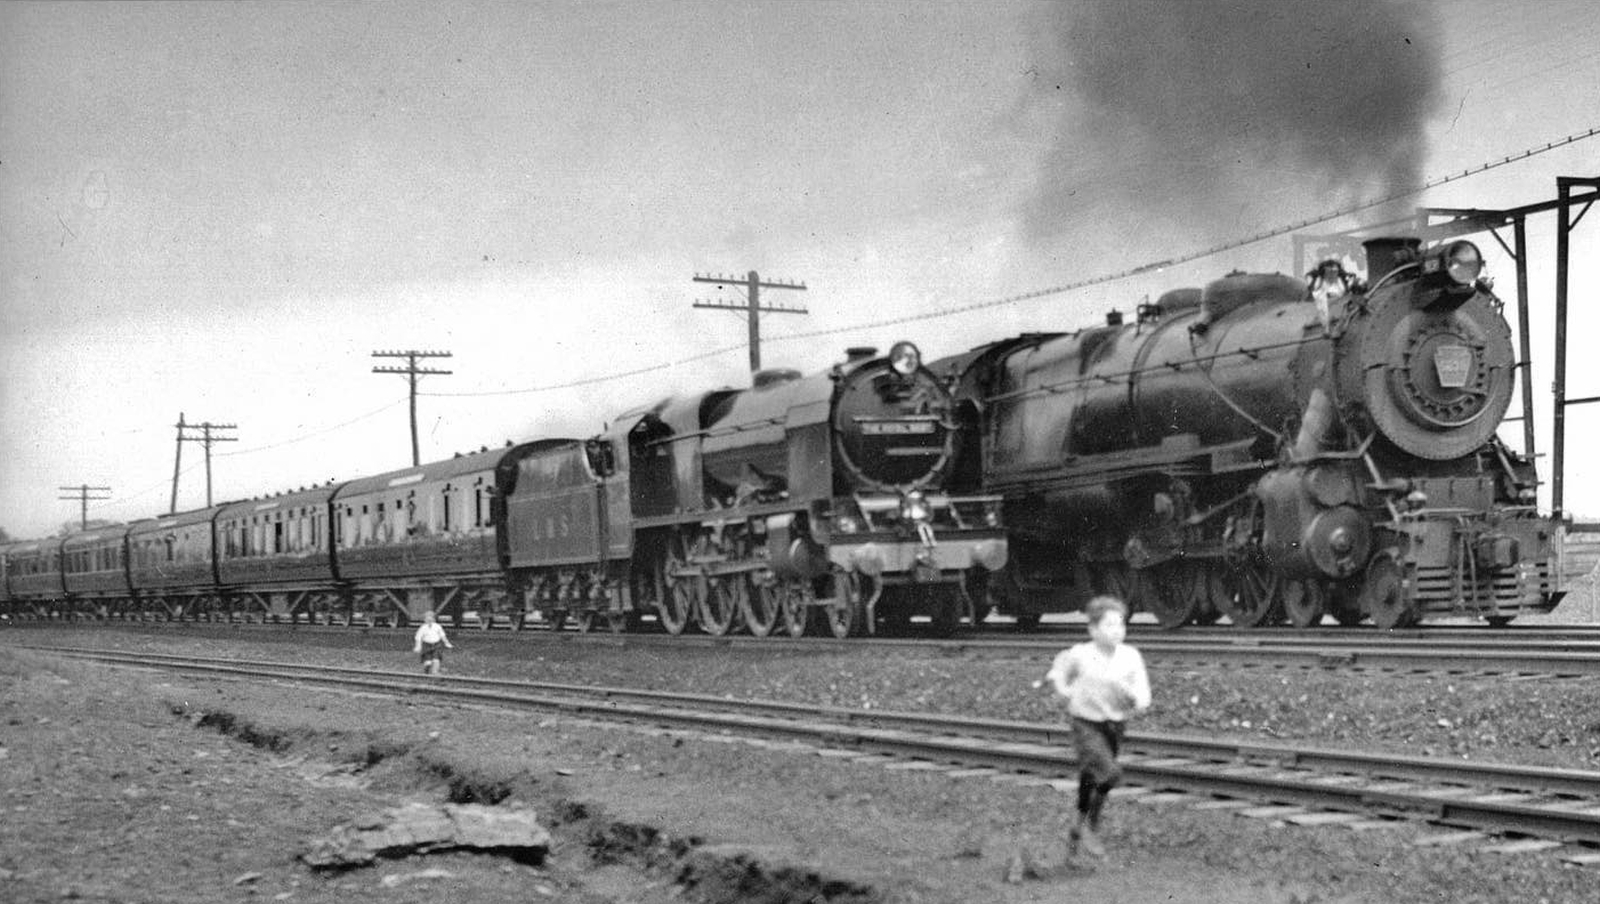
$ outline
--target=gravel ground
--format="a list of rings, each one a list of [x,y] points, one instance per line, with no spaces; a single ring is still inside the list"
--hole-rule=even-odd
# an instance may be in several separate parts
[[[1058,867],[1017,884],[1003,881],[1015,854],[1054,863],[1072,795],[1045,789],[895,771],[696,737],[666,738],[580,722],[147,676],[49,660],[13,648],[22,642],[174,649],[265,659],[306,660],[385,669],[413,669],[408,644],[393,637],[223,631],[191,639],[166,630],[25,630],[0,634],[0,804],[11,817],[0,826],[0,899],[9,901],[424,900],[447,887],[451,896],[473,901],[1057,901],[1343,902],[1348,901],[1589,901],[1596,873],[1564,866],[1550,854],[1507,856],[1409,844],[1432,829],[1405,824],[1372,832],[1299,828],[1205,811],[1113,801],[1108,834],[1114,856],[1095,870]],[[1138,728],[1484,759],[1592,768],[1600,764],[1600,682],[1262,669],[1168,669],[1151,662],[1157,704]],[[1063,716],[1051,700],[1026,689],[1046,663],[971,659],[937,653],[884,655],[598,646],[459,632],[447,667],[454,672],[1053,721]],[[293,859],[310,835],[398,800],[447,798],[532,806],[562,840],[540,868],[472,855],[434,855],[337,876],[315,874]]]

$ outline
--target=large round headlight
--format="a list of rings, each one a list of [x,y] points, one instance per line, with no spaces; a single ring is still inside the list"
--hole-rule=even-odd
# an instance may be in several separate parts
[[[1477,245],[1467,241],[1458,241],[1449,246],[1444,255],[1445,270],[1450,279],[1460,285],[1471,285],[1477,280],[1483,269],[1483,259]]]
[[[903,376],[908,376],[916,372],[921,366],[920,352],[914,344],[908,341],[902,341],[894,344],[889,353],[890,366],[897,373]]]

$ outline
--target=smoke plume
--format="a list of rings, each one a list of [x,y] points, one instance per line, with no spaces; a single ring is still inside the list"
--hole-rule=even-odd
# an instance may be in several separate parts
[[[1307,216],[1419,186],[1426,149],[1424,126],[1441,104],[1440,23],[1432,4],[1377,1],[1239,0],[1200,2],[1173,0],[1085,0],[1048,6],[1024,120],[1043,133],[1039,187],[1023,216],[1030,240],[1049,243],[1109,229],[1125,238],[1171,240],[1186,249],[1221,242]]]

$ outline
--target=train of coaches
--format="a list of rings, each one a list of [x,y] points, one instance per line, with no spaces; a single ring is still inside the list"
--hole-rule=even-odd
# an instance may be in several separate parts
[[[1498,439],[1518,371],[1510,330],[1470,241],[1425,248],[1414,238],[1367,242],[1368,286],[1330,261],[1302,280],[1275,274],[1230,274],[1199,288],[1178,289],[1087,330],[1018,335],[931,363],[908,341],[883,354],[861,348],[820,374],[762,370],[748,386],[673,396],[621,414],[594,438],[543,438],[369,477],[0,548],[0,610],[15,617],[166,618],[403,625],[430,608],[461,624],[629,629],[648,621],[666,631],[845,636],[901,628],[921,618],[940,634],[998,611],[1025,628],[1103,592],[1118,593],[1168,627],[1228,620],[1236,626],[1371,622],[1392,629],[1451,614],[1500,624],[1558,603],[1554,558],[1560,523],[1537,512],[1534,464]]]

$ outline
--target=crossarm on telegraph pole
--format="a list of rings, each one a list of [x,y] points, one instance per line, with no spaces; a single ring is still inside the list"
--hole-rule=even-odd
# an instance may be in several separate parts
[[[693,307],[742,311],[747,313],[750,369],[752,373],[761,369],[759,316],[761,312],[774,313],[809,314],[804,308],[773,306],[761,306],[760,293],[761,288],[806,291],[804,283],[777,281],[762,281],[755,270],[751,270],[743,280],[733,277],[695,274],[692,281],[745,288],[745,300],[737,302],[707,301],[696,300]]]

